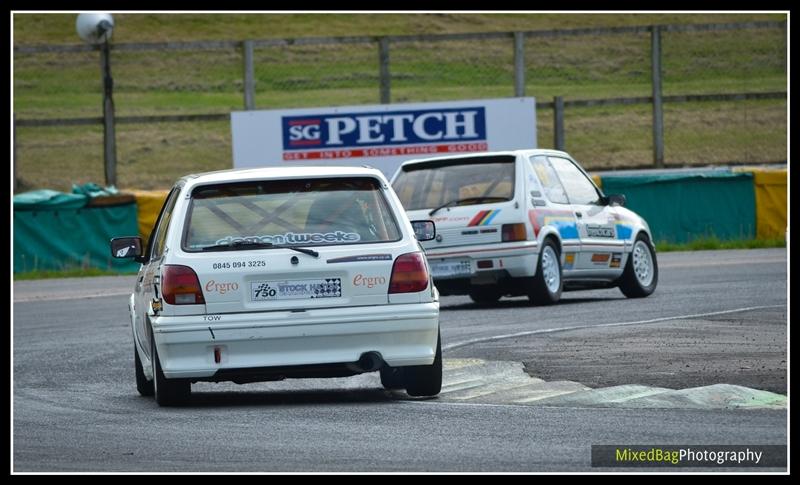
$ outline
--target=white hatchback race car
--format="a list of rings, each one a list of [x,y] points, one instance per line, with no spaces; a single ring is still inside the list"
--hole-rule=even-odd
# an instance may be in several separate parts
[[[180,405],[190,396],[192,382],[202,381],[247,383],[297,377],[341,377],[379,370],[385,388],[404,389],[412,396],[428,396],[440,393],[442,372],[438,293],[432,283],[419,240],[435,237],[435,225],[429,220],[411,223],[385,177],[373,168],[307,167],[223,171],[182,177],[170,191],[145,249],[139,237],[114,238],[110,243],[113,257],[133,258],[142,263],[129,305],[135,347],[134,356],[137,389],[141,395],[154,395],[160,405]]]
[[[560,151],[537,149],[429,158],[404,162],[393,176],[392,185],[411,218],[433,219],[437,227],[435,239],[424,244],[435,284],[442,295],[467,294],[478,304],[493,303],[503,296],[528,296],[534,303],[549,304],[559,300],[563,290],[617,287],[628,297],[646,297],[655,290],[658,279],[656,254],[649,227],[641,217],[624,207],[625,199],[622,195],[604,195],[587,174],[568,154]]]

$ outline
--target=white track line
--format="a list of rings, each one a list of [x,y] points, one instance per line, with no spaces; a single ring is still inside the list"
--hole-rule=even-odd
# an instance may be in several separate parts
[[[729,310],[698,314],[663,317],[654,319],[629,322],[618,322],[601,324],[554,328],[536,330],[486,337],[477,338],[449,344],[442,346],[443,351],[451,350],[457,348],[478,343],[500,340],[510,338],[540,334],[551,333],[574,330],[604,327],[622,326],[648,324],[674,320],[698,318],[732,313],[771,308],[783,308],[785,305],[767,305],[761,306],[747,307]]]

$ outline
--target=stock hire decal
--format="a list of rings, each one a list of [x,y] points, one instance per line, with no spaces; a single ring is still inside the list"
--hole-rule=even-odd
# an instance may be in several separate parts
[[[341,113],[317,116],[282,116],[283,150],[283,160],[298,160],[397,156],[421,154],[483,151],[487,150],[485,109],[481,107],[416,110],[371,113]]]

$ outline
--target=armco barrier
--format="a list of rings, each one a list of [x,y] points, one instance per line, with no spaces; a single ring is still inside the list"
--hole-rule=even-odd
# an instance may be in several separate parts
[[[112,259],[109,242],[112,237],[137,234],[136,204],[128,203],[123,205],[57,209],[15,210],[13,231],[14,247],[14,273],[38,270],[62,270],[78,268],[95,268],[120,272],[136,272],[139,265],[131,260]]]
[[[604,194],[624,194],[627,199],[626,207],[641,215],[649,224],[655,241],[683,243],[702,237],[716,237],[722,240],[741,239],[751,239],[755,236],[756,222],[753,174],[714,170],[705,172],[695,172],[647,174],[628,176],[605,175],[601,177]]]
[[[166,198],[169,192],[168,190],[133,190],[135,191],[126,191],[134,195],[138,209],[138,233],[146,245],[151,231],[154,226]],[[131,233],[130,236],[136,235]]]

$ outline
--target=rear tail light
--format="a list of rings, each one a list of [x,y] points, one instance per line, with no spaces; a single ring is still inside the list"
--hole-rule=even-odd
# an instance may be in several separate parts
[[[504,224],[502,227],[502,242],[515,241],[522,241],[527,239],[527,232],[526,227],[524,223],[519,223],[515,224]]]
[[[167,303],[172,305],[203,304],[205,303],[201,287],[197,276],[193,269],[189,267],[180,265],[165,265],[162,274],[162,294],[164,299]]]
[[[409,293],[422,291],[428,288],[429,276],[425,262],[421,252],[403,254],[395,260],[392,271],[389,288],[389,293]]]

